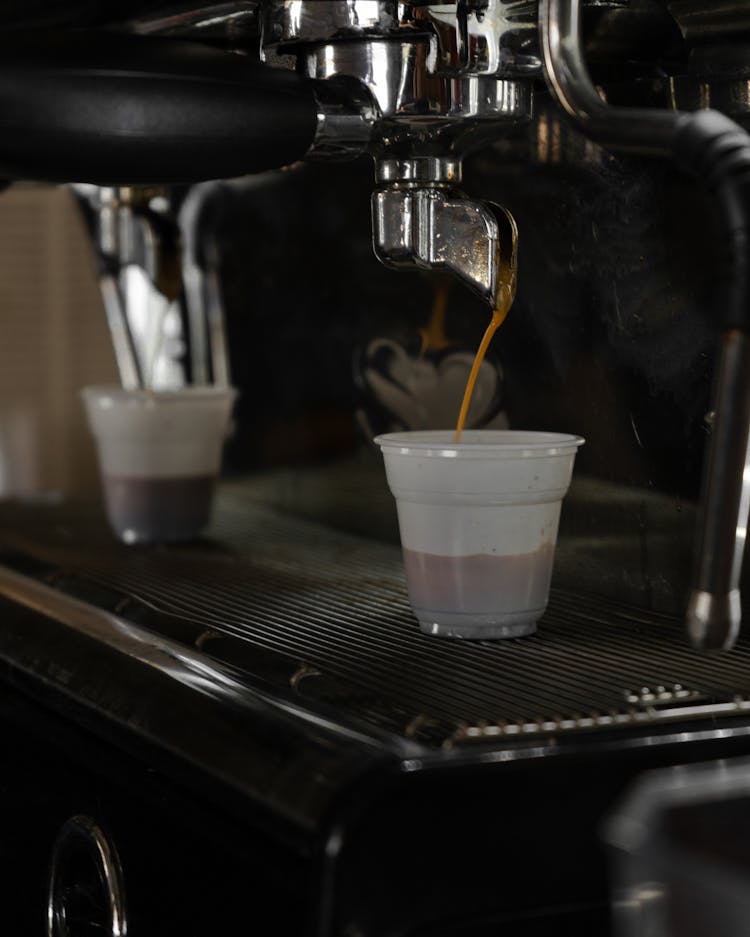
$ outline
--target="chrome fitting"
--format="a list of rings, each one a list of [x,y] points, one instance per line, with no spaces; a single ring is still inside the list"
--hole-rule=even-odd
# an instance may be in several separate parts
[[[368,148],[379,112],[365,86],[356,79],[343,77],[314,81],[314,93],[317,104],[317,126],[314,139],[305,157],[308,160],[353,159],[363,154]]]

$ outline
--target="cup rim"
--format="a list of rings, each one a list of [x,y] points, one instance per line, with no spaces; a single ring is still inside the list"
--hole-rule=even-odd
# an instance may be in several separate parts
[[[542,431],[494,430],[463,430],[461,443],[454,442],[455,430],[428,430],[397,432],[378,435],[373,441],[382,451],[389,450],[407,454],[411,451],[416,451],[423,455],[452,455],[485,454],[501,455],[505,453],[518,454],[529,451],[543,453],[561,449],[565,450],[576,449],[585,443],[585,439],[578,435]]]
[[[229,398],[233,399],[237,397],[239,391],[231,385],[188,385],[181,388],[152,390],[142,389],[126,389],[119,385],[91,385],[79,389],[80,396],[87,402],[96,404],[108,401],[135,406],[144,405],[182,403],[190,401],[203,401]]]

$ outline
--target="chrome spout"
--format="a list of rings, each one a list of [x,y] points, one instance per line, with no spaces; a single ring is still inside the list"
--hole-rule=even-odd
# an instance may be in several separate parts
[[[377,258],[387,266],[398,268],[414,266],[427,270],[449,271],[494,309],[503,280],[503,258],[510,253],[509,243],[514,239],[506,230],[510,223],[506,212],[493,204],[470,199],[454,185],[462,178],[458,161],[424,158],[407,160],[381,160],[376,165],[376,178],[379,184],[372,197],[373,247]]]

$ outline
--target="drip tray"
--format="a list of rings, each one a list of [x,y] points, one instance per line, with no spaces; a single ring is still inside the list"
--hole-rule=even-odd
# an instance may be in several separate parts
[[[182,547],[127,548],[117,543],[105,529],[99,507],[6,504],[0,507],[2,563],[152,631],[196,647],[250,685],[271,684],[352,718],[433,747],[448,748],[472,743],[515,744],[517,740],[580,732],[617,732],[703,718],[746,716],[750,709],[750,643],[745,637],[732,652],[707,657],[687,647],[679,620],[590,595],[555,590],[535,636],[501,642],[460,642],[424,636],[411,616],[398,547],[335,531],[252,502],[236,484],[220,491],[209,537]]]

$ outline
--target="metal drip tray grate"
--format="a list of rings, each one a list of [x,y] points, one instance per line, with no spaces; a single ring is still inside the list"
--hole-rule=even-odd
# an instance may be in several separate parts
[[[9,566],[31,557],[41,565],[35,573],[59,588],[147,627],[190,642],[248,679],[282,684],[305,699],[332,704],[347,715],[432,745],[449,746],[474,740],[507,740],[583,730],[611,730],[708,716],[739,715],[750,710],[750,642],[744,638],[733,652],[707,657],[688,648],[678,620],[598,598],[556,591],[536,636],[498,643],[449,641],[421,635],[409,610],[398,548],[331,530],[314,522],[301,521],[250,501],[231,487],[220,494],[210,539],[183,548],[125,549],[110,538],[97,518],[60,508],[7,506],[0,513]]]

